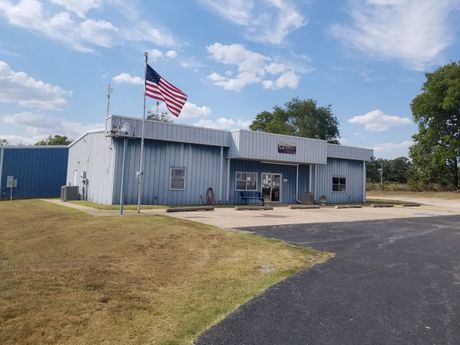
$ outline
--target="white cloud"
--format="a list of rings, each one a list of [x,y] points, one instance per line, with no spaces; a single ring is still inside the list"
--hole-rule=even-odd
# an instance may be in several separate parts
[[[126,41],[141,42],[149,42],[158,46],[171,47],[178,46],[177,39],[165,28],[151,24],[143,19],[134,6],[128,2],[113,0],[104,3],[106,5],[118,10],[122,16],[119,27],[114,25],[111,21],[102,19],[86,18],[88,11],[95,8],[99,8],[103,5],[103,0],[50,0],[60,6],[51,6],[45,2],[37,0],[21,0],[17,2],[6,0],[0,0],[0,17],[4,17],[10,25],[23,28],[40,34],[51,39],[59,41],[77,51],[87,53],[94,52],[97,47],[111,48],[122,44]]]
[[[292,66],[288,68],[288,64],[279,62],[256,52],[250,50],[239,44],[235,44],[225,45],[217,42],[207,47],[208,52],[213,59],[225,65],[236,66],[237,72],[233,78],[233,71],[225,71],[224,74],[213,72],[206,77],[216,85],[222,87],[227,90],[241,91],[246,86],[252,84],[261,84],[265,89],[274,88],[278,89],[283,88],[297,88],[300,77],[298,73]],[[268,79],[268,74],[275,78],[274,80]]]
[[[177,52],[174,50],[168,50],[165,54],[165,56],[171,59],[173,59],[177,57]]]
[[[375,145],[373,148],[376,154],[381,157],[386,158],[392,158],[400,156],[407,156],[409,147],[413,145],[413,140],[407,140],[399,143],[387,142],[380,144]]]
[[[9,24],[40,33],[48,37],[62,42],[74,49],[81,52],[93,52],[92,46],[111,47],[115,44],[115,39],[114,35],[118,32],[118,28],[108,21],[88,19],[84,20],[76,20],[67,12],[63,11],[52,14],[48,10],[44,8],[42,3],[36,0],[21,0],[15,5],[6,0],[0,1],[0,14],[6,18]]]
[[[64,7],[68,10],[75,13],[80,17],[83,18],[86,16],[86,12],[94,8],[98,8],[102,6],[102,0],[52,0],[50,1],[54,3],[60,5]]]
[[[72,93],[64,90],[61,87],[49,84],[31,77],[26,72],[16,72],[11,69],[6,62],[0,60],[0,102],[7,103],[15,103],[21,106],[43,109],[52,110],[61,109],[67,105],[66,97]]]
[[[410,119],[406,117],[402,117],[395,115],[387,115],[382,110],[376,109],[365,114],[361,115],[354,116],[347,121],[350,123],[359,124],[364,126],[366,130],[374,132],[385,131],[392,127],[396,126],[409,125],[413,123]]]
[[[247,39],[274,44],[282,44],[287,35],[305,25],[307,21],[294,4],[294,2],[289,0],[200,0],[203,5],[221,17],[237,25],[244,27]]]
[[[34,139],[32,138],[15,135],[7,134],[0,134],[0,138],[5,139],[8,141],[9,145],[31,145],[43,138]]]
[[[9,115],[4,115],[3,120],[4,124],[25,126],[27,133],[31,134],[33,140],[36,141],[51,135],[64,135],[70,138],[75,139],[87,131],[103,127],[103,123],[91,124],[85,124],[78,122],[67,121],[59,118],[51,117],[41,113],[33,112],[22,112]]]
[[[119,74],[111,79],[117,83],[126,83],[136,85],[143,85],[144,83],[144,79],[140,77],[136,76],[133,76],[128,73],[127,73],[124,72]]]
[[[209,107],[205,106],[199,106],[193,103],[187,101],[184,105],[180,117],[185,119],[206,118],[210,116],[211,114],[211,110]]]
[[[452,9],[460,7],[458,0],[352,0],[349,5],[349,12],[352,22],[348,24],[335,24],[331,29],[332,34],[338,39],[349,46],[377,58],[398,59],[415,69],[422,70],[436,63],[442,51],[449,46],[453,39],[453,32],[449,26],[449,14]]]
[[[169,50],[165,52],[163,52],[160,50],[155,48],[150,50],[149,49],[148,54],[149,60],[155,61],[165,59],[173,59],[177,57],[178,53],[174,50]]]
[[[209,119],[202,119],[195,124],[197,126],[218,129],[232,130],[235,129],[244,129],[248,128],[251,123],[251,121],[236,120],[223,117],[219,118],[215,120]]]

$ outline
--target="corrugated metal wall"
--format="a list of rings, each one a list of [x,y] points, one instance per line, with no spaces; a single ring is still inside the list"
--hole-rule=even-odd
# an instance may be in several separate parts
[[[231,132],[236,145],[231,146],[229,158],[245,158],[261,160],[282,161],[290,162],[326,164],[327,146],[326,141],[282,135],[242,130]],[[296,146],[296,153],[292,154],[278,153],[278,144],[287,144]]]
[[[244,203],[240,196],[240,191],[236,191],[235,185],[236,171],[249,172],[258,172],[257,188],[260,193],[261,191],[261,178],[262,173],[278,173],[282,174],[282,180],[287,179],[287,182],[282,181],[281,199],[281,203],[296,203],[296,175],[297,167],[294,165],[285,165],[277,164],[261,163],[258,161],[233,159],[231,160],[230,189],[230,203]],[[303,193],[308,191],[308,181],[309,175],[308,166],[304,165],[299,165],[299,198],[302,198]]]
[[[9,198],[10,189],[6,189],[6,182],[7,176],[14,176],[18,181],[17,188],[13,188],[13,198],[35,198],[58,197],[60,194],[60,187],[65,184],[68,156],[68,147],[44,147],[4,147],[3,150],[1,179],[0,183],[1,187],[1,198]]]
[[[222,182],[222,196],[219,196],[221,170],[221,151],[220,147],[149,140],[145,140],[144,152],[145,162],[144,170],[145,171],[142,204],[167,204],[172,205],[201,204],[205,201],[207,189],[212,186],[216,200],[223,198],[225,189],[225,163],[223,167]],[[135,172],[139,170],[140,139],[129,139],[128,143],[125,166],[125,202],[129,204],[137,203],[138,180]],[[123,145],[123,139],[114,139],[116,154],[116,168],[113,203],[119,203]],[[186,168],[185,190],[169,190],[170,176],[170,168]]]
[[[333,158],[337,158],[357,160],[364,161],[370,161],[373,154],[373,150],[369,149],[356,147],[346,146],[334,144],[327,144],[327,156]]]
[[[67,185],[74,185],[74,174],[76,174],[76,186],[77,184],[81,195],[83,191],[82,175],[85,170],[88,182],[87,189],[87,200],[102,204],[112,204],[113,196],[113,186],[114,164],[115,159],[112,144],[112,139],[104,136],[103,131],[94,133],[88,133],[70,146],[69,151],[69,163],[67,169]]]
[[[326,195],[328,203],[338,203],[361,202],[363,201],[363,197],[365,185],[363,183],[363,162],[361,161],[346,160],[342,159],[328,158],[328,162],[327,165],[319,165],[315,167],[318,169],[317,178],[318,178],[317,182],[315,200],[318,201],[321,195]],[[347,179],[345,192],[336,192],[332,191],[332,177],[344,177]]]

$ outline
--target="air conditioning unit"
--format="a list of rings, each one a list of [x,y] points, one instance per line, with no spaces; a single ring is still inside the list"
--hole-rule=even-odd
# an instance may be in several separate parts
[[[61,201],[78,200],[79,198],[79,187],[77,186],[62,186],[61,189]]]

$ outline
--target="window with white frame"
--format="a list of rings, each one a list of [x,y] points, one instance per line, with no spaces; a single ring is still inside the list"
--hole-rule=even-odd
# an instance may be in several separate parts
[[[332,180],[332,191],[339,192],[345,192],[346,190],[346,178],[342,177],[333,177]]]
[[[184,168],[171,168],[170,171],[170,190],[184,190],[185,188],[185,179],[186,169]]]
[[[257,172],[243,172],[237,171],[236,173],[235,188],[238,191],[246,191],[257,190],[257,176],[258,176]]]

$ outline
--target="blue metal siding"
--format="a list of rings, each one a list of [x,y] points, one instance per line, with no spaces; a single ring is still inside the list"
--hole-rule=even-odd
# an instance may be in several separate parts
[[[364,193],[363,176],[363,161],[346,160],[342,159],[328,158],[328,165],[318,165],[317,195],[315,195],[315,200],[318,201],[321,195],[326,195],[328,203],[339,203],[362,202]],[[342,192],[336,192],[332,191],[332,177],[346,177],[346,191]]]
[[[145,140],[144,155],[145,159],[144,166],[144,182],[142,204],[165,204],[172,205],[201,204],[205,201],[207,189],[212,186],[216,200],[223,199],[219,194],[221,159],[221,147],[199,145],[184,143],[178,143],[159,141]],[[138,184],[136,173],[139,169],[140,140],[130,139],[128,143],[125,166],[125,202],[129,204],[137,203],[137,196]],[[119,203],[121,173],[122,165],[123,139],[114,139],[116,154],[116,163],[113,204]],[[170,168],[186,168],[185,185],[185,190],[170,190]]]
[[[13,188],[13,198],[59,197],[60,193],[60,187],[66,183],[66,178],[68,155],[68,148],[4,148],[3,166],[1,177],[1,194],[2,198],[9,198],[9,189],[6,189],[6,182],[7,176],[14,176],[18,181],[17,188]]]
[[[296,173],[297,167],[294,165],[287,165],[264,163],[258,161],[248,160],[242,160],[232,159],[230,169],[230,203],[244,203],[240,196],[240,191],[236,191],[235,185],[236,173],[237,171],[248,172],[258,172],[257,185],[258,191],[261,191],[261,183],[262,173],[278,173],[282,174],[282,180],[287,179],[287,182],[282,181],[281,199],[281,203],[296,203]],[[299,165],[299,197],[300,199],[304,191],[308,191],[308,165]]]

